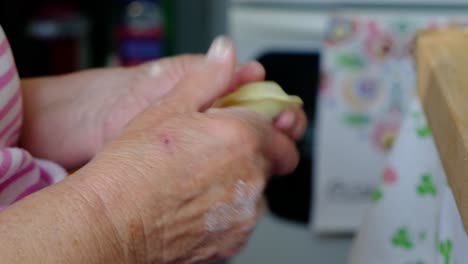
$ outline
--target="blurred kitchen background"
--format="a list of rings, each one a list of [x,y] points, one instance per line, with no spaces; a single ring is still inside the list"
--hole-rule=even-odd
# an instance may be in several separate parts
[[[373,190],[380,181],[388,148],[398,127],[391,125],[405,109],[404,104],[412,90],[414,81],[410,60],[412,38],[417,30],[449,24],[463,23],[468,6],[465,0],[266,0],[44,0],[0,0],[0,22],[10,40],[20,74],[24,77],[66,73],[80,69],[120,65],[129,66],[166,56],[205,52],[213,38],[222,33],[232,37],[237,46],[240,61],[259,60],[267,70],[267,79],[277,81],[288,93],[300,95],[304,101],[309,120],[307,135],[298,145],[302,156],[298,169],[290,176],[273,179],[266,191],[269,211],[259,225],[246,249],[228,263],[239,264],[258,264],[306,263],[337,264],[345,263],[353,235],[359,226],[366,209],[379,194]],[[398,69],[391,81],[384,78],[382,72],[390,74],[389,65]],[[342,105],[338,119],[334,109]],[[335,124],[333,119],[345,120],[343,124]],[[381,101],[392,101],[381,108]],[[382,129],[374,133],[373,124]],[[342,135],[340,131],[350,131]]]

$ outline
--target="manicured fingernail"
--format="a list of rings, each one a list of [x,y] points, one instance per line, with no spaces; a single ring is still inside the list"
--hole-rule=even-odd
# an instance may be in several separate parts
[[[275,122],[278,127],[279,128],[283,129],[287,129],[291,128],[294,124],[296,120],[295,120],[296,118],[294,113],[290,111],[289,111],[282,113]]]
[[[208,52],[208,59],[211,60],[218,61],[222,61],[226,60],[229,56],[232,46],[232,45],[231,41],[227,38],[223,36],[219,37],[217,37],[213,42]]]

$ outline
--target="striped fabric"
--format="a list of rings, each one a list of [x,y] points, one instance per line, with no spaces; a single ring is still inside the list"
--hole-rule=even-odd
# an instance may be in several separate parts
[[[20,86],[20,82],[8,41],[0,25],[0,210],[34,192],[39,190],[64,178],[66,172],[56,164],[46,161],[37,159],[31,156],[26,150],[15,147],[17,145],[21,130],[22,120],[22,103]]]

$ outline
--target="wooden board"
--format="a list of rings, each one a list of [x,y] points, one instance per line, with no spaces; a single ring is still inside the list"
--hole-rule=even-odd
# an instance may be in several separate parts
[[[416,48],[415,52],[418,78],[418,93],[428,120],[445,171],[452,190],[466,230],[468,226],[468,32],[461,29],[450,29],[438,31],[420,33],[416,39]]]

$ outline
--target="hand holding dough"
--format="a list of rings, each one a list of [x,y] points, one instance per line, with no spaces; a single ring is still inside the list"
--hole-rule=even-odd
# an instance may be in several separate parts
[[[257,82],[248,84],[241,87],[234,92],[224,97],[219,99],[214,103],[213,107],[223,107],[236,106],[248,108],[258,112],[271,121],[279,114],[289,108],[294,106],[299,107],[303,106],[303,101],[297,96],[291,96],[284,92],[284,90],[275,82],[266,81],[264,82]]]

